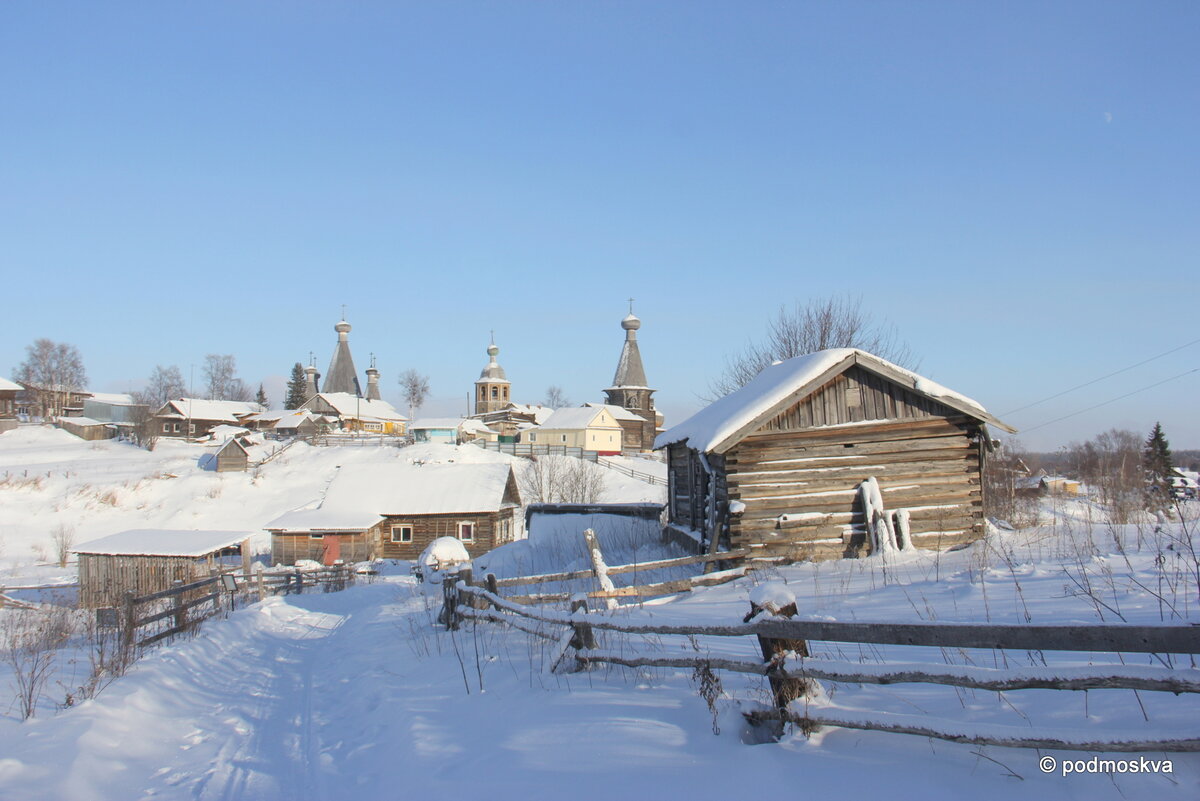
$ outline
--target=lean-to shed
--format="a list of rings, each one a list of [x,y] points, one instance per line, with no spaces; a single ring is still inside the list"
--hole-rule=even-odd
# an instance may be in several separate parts
[[[868,478],[877,478],[886,512],[906,509],[914,546],[940,548],[978,538],[983,532],[981,466],[991,444],[986,425],[1014,432],[973,400],[859,349],[832,349],[790,359],[767,367],[752,381],[657,437],[656,448],[667,451],[669,483],[669,526],[712,544],[713,537],[733,547],[755,547],[796,558],[824,558],[859,555],[870,549],[858,487]]]
[[[248,568],[250,532],[152,529],[139,529],[120,532],[85,543],[74,549],[79,559],[79,604],[87,608],[118,606],[126,592],[141,596],[170,588],[175,580],[187,582],[212,575],[224,566]]]

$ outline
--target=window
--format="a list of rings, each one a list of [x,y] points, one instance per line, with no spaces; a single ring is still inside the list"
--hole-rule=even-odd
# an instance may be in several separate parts
[[[164,423],[162,429],[164,434],[165,433],[170,433],[170,424],[168,423]]]
[[[474,522],[459,522],[457,527],[458,529],[458,539],[464,542],[474,542]]]
[[[188,432],[191,433],[195,433],[196,429],[196,425],[193,423],[189,423],[188,426]]]
[[[498,399],[499,395],[498,394],[498,387],[491,387],[491,398],[494,400]]]
[[[536,433],[534,432],[530,432],[529,436],[530,442],[536,442]]]
[[[410,525],[391,526],[391,541],[394,543],[411,543],[413,540],[413,527]]]
[[[506,386],[503,390],[503,396],[505,400],[507,400],[509,395],[509,391],[507,387]]]
[[[317,540],[324,540],[324,534],[320,533],[310,533],[310,539]]]
[[[561,440],[564,444],[567,440],[567,435],[562,433],[561,438]]]

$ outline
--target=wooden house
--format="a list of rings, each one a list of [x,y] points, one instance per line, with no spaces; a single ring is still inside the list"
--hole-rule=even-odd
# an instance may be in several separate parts
[[[140,596],[171,588],[175,581],[187,582],[210,576],[222,570],[250,567],[249,532],[227,531],[197,531],[149,529],[123,531],[81,545],[73,550],[79,557],[79,604],[86,608],[119,606],[126,591]]]
[[[370,400],[351,393],[339,392],[326,392],[316,394],[301,405],[300,410],[338,420],[342,430],[346,431],[385,435],[404,436],[407,432],[407,418],[402,415],[390,404],[381,400]]]
[[[272,534],[272,556],[274,564],[292,564],[299,559],[312,559],[328,564],[339,559],[348,562],[377,558],[416,559],[427,545],[438,537],[451,536],[460,539],[473,557],[518,537],[520,499],[513,470],[508,463],[415,463],[397,460],[393,463],[343,466],[329,485],[322,499],[271,521],[265,528]]]
[[[611,414],[621,428],[622,434],[621,440],[623,451],[628,452],[651,451],[654,439],[654,425],[648,425],[647,420],[642,416],[621,406],[589,402],[584,405],[591,408],[603,408]]]
[[[860,487],[871,477],[876,478],[887,513],[906,509],[913,545],[937,548],[974,540],[983,534],[981,464],[991,444],[986,425],[1014,431],[972,400],[870,354],[856,349],[834,349],[799,357],[770,366],[744,387],[722,398],[658,437],[655,446],[668,452],[669,525],[712,546],[714,539],[735,548],[750,546],[798,558],[824,558],[859,555],[871,550]]]
[[[18,395],[22,392],[23,388],[15,382],[0,377],[0,433],[16,428],[18,423],[17,403]]]
[[[532,444],[579,448],[607,455],[620,455],[622,448],[622,428],[606,405],[557,409],[539,427],[527,430],[522,435],[522,441]]]
[[[177,438],[201,438],[207,436],[218,426],[240,426],[247,418],[264,410],[260,404],[249,402],[182,398],[166,402],[155,414],[159,427],[159,436]]]

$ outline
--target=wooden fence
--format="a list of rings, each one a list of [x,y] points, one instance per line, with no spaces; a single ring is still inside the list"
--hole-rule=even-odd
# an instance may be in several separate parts
[[[179,583],[168,589],[141,596],[125,593],[121,607],[97,610],[97,620],[102,626],[119,627],[122,647],[129,654],[168,638],[194,629],[204,620],[228,609],[233,609],[239,601],[260,600],[270,594],[295,594],[316,590],[327,592],[339,591],[354,582],[355,574],[348,566],[340,565],[320,570],[249,574],[231,572],[212,576],[185,584]]]
[[[832,707],[808,707],[799,712],[791,702],[808,694],[812,680],[862,684],[924,683],[996,691],[1031,689],[1074,690],[1113,689],[1200,694],[1200,670],[1150,666],[1033,667],[1000,669],[930,663],[866,664],[809,658],[808,642],[815,641],[949,648],[972,648],[1048,652],[1101,652],[1194,655],[1200,653],[1200,626],[1084,625],[1063,626],[923,623],[907,624],[790,620],[795,604],[781,609],[753,609],[739,625],[637,625],[589,613],[586,599],[575,597],[571,613],[528,608],[519,598],[502,598],[496,590],[501,581],[488,581],[488,588],[473,586],[468,576],[444,582],[445,604],[440,622],[454,629],[464,619],[502,623],[559,644],[554,668],[582,669],[593,664],[721,670],[765,676],[770,680],[774,705],[746,715],[751,724],[795,724],[807,733],[823,725],[917,735],[957,742],[1010,747],[1119,752],[1200,750],[1200,737],[1110,740],[1056,734],[1040,736],[1026,728],[987,726],[983,731],[961,722],[879,714],[865,715]],[[757,637],[763,661],[693,656],[632,655],[596,647],[596,629],[634,635]],[[558,633],[546,632],[536,623],[560,626]],[[588,597],[612,597],[605,593],[591,593]]]

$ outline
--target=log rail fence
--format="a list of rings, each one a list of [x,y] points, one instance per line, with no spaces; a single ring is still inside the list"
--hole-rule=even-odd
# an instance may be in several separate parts
[[[477,585],[469,569],[443,579],[444,606],[438,622],[455,629],[465,620],[499,623],[557,643],[554,670],[583,670],[597,663],[630,667],[699,668],[765,676],[770,680],[774,704],[745,716],[751,724],[777,726],[790,722],[806,733],[827,726],[909,734],[957,742],[1008,747],[1115,752],[1200,752],[1200,736],[1088,740],[1088,732],[1039,734],[1027,728],[992,726],[978,729],[960,722],[880,714],[867,716],[831,707],[802,704],[811,681],[882,685],[920,683],[995,691],[1042,689],[1066,691],[1120,689],[1193,695],[1200,692],[1200,669],[1170,667],[1169,655],[1200,655],[1200,625],[1031,625],[843,622],[789,619],[796,607],[758,609],[755,605],[741,623],[722,625],[642,625],[588,612],[588,600],[612,597],[604,591],[571,595],[501,597],[498,588],[533,579],[556,580],[586,576],[592,571],[517,579],[488,578]],[[934,663],[864,664],[808,657],[808,643],[815,641],[955,649],[1152,654],[1164,665],[1107,665],[992,668]],[[764,660],[629,654],[597,647],[597,630],[631,635],[757,637]],[[531,608],[530,603],[570,600],[571,612]],[[548,632],[546,624],[563,628]]]

